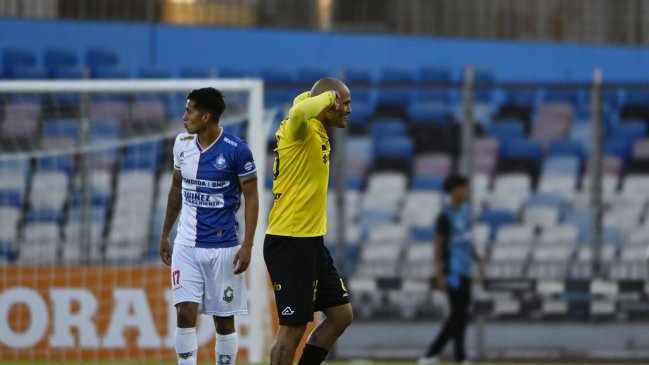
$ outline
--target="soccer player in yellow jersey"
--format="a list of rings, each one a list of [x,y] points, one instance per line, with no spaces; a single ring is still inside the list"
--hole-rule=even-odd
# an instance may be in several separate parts
[[[264,256],[274,288],[280,325],[271,353],[271,365],[292,365],[296,349],[305,333],[307,323],[313,321],[314,311],[322,311],[326,317],[309,336],[298,365],[318,365],[322,363],[336,340],[352,322],[352,310],[345,286],[324,243],[323,237],[326,233],[326,205],[330,160],[330,142],[326,131],[327,127],[344,128],[351,109],[350,91],[344,83],[337,79],[328,77],[317,81],[310,91],[297,96],[287,118],[281,124],[276,133],[277,146],[275,152],[273,193],[275,198],[269,221],[264,247]]]

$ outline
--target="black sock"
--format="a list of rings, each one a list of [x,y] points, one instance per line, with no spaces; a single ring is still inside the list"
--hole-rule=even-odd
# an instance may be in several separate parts
[[[327,356],[329,351],[325,349],[307,344],[306,344],[302,354],[299,360],[298,365],[320,365],[324,361]]]

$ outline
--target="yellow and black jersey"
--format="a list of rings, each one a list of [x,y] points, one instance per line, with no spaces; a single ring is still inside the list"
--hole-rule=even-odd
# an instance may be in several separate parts
[[[282,122],[276,133],[277,146],[275,150],[273,193],[275,198],[273,207],[270,214],[267,234],[296,237],[312,237],[325,235],[327,226],[326,213],[330,159],[330,145],[327,133],[321,122],[314,118],[324,109],[334,105],[336,96],[330,91],[311,98],[307,92],[296,97],[288,118]]]

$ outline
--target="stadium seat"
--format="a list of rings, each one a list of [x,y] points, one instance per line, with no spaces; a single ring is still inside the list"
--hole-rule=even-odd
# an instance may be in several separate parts
[[[496,191],[491,194],[487,196],[483,199],[484,204],[490,209],[494,210],[505,210],[513,212],[517,214],[520,212],[524,204],[527,195],[519,193],[511,193]]]
[[[406,124],[402,119],[396,118],[382,118],[373,121],[369,127],[370,136],[374,142],[384,139],[394,138],[399,137],[404,137],[407,135]]]
[[[490,260],[487,271],[487,277],[491,279],[510,279],[523,277],[524,272],[530,254],[531,246],[524,244],[508,245],[502,244],[496,244],[492,249]]]
[[[644,139],[639,139],[634,142],[632,154],[633,159],[643,160],[649,159],[649,138],[642,138]]]
[[[36,167],[39,172],[64,172],[69,176],[73,173],[74,164],[71,156],[67,155],[60,155],[56,156],[47,156],[36,159]]]
[[[639,140],[647,136],[647,129],[646,125],[642,122],[628,121],[630,122],[624,122],[614,125],[611,132],[609,136],[610,139],[618,139],[625,140],[632,144],[637,140]]]
[[[576,108],[583,103],[583,97],[578,90],[559,90],[556,89],[552,90],[545,90],[543,101],[547,103],[568,103]]]
[[[529,245],[533,244],[535,240],[534,227],[530,225],[507,224],[509,225],[500,225],[496,233],[495,241],[497,245],[506,245],[510,246],[525,245]]]
[[[90,104],[90,118],[94,120],[99,119],[110,119],[118,121],[123,121],[127,119],[128,114],[128,104],[121,100],[103,100],[101,101],[92,101]]]
[[[419,244],[410,244],[406,247],[405,260],[401,266],[400,274],[405,279],[411,279],[430,280],[435,276],[434,255],[434,245],[430,242]]]
[[[54,223],[62,227],[64,218],[62,210],[56,210],[48,208],[42,208],[40,209],[32,209],[26,214],[24,219],[26,223]]]
[[[18,237],[18,224],[20,220],[21,216],[21,208],[13,207],[2,205],[0,208],[0,245],[7,247],[14,246],[17,241]]]
[[[584,151],[581,143],[577,141],[567,140],[562,141],[555,141],[550,144],[548,151],[548,156],[561,156],[574,157],[578,159],[580,165],[583,165],[586,160],[586,155]]]
[[[510,122],[502,122],[494,123],[487,127],[487,132],[488,136],[498,141],[502,144],[505,142],[516,139],[520,139],[524,138],[524,133],[525,133],[523,124],[516,122]]]
[[[563,280],[567,275],[568,267],[573,251],[572,247],[565,245],[542,245],[537,247],[532,251],[531,260],[528,269],[528,277],[532,279],[541,280]]]
[[[138,132],[149,132],[162,131],[166,126],[168,121],[167,119],[166,108],[163,101],[158,99],[151,99],[149,100],[136,100],[131,105],[131,112],[130,125],[133,131]]]
[[[509,173],[507,174],[500,174],[495,177],[494,182],[493,192],[496,193],[519,195],[524,197],[528,196],[532,188],[532,180],[527,174],[521,173]]]
[[[403,246],[408,242],[409,236],[409,227],[404,224],[396,223],[398,224],[382,224],[374,226],[372,230],[368,232],[367,239],[365,243],[367,245],[376,245],[389,244],[397,246]]]
[[[414,152],[414,148],[412,140],[407,137],[391,137],[374,141],[374,154],[376,158],[376,167],[382,169],[399,170],[409,174]]]
[[[517,220],[516,216],[513,212],[504,210],[485,210],[480,216],[479,221],[489,226],[490,230],[490,237],[491,239],[495,238],[497,232],[499,227],[505,225],[514,224]]]
[[[33,180],[31,188],[31,192],[29,198],[29,203],[32,209],[50,209],[58,211],[62,211],[64,205],[67,199],[68,194],[69,174],[57,169],[51,169],[53,170],[38,171],[33,174]]]
[[[441,194],[435,192],[421,191],[411,191],[406,196],[401,215],[401,221],[411,226],[418,227],[432,227],[442,206],[443,199]]]
[[[630,158],[631,153],[632,149],[632,141],[630,141],[625,138],[616,138],[614,139],[607,139],[604,144],[604,153],[606,156],[610,156],[618,158],[625,164]]]
[[[390,244],[378,244],[362,248],[356,268],[356,276],[368,278],[385,277],[395,277],[398,273],[398,267],[402,250],[402,246]]]
[[[252,77],[253,73],[251,70],[245,68],[235,67],[218,67],[217,70],[217,77],[222,78],[248,78]]]
[[[545,193],[550,193],[557,194],[563,197],[566,201],[571,202],[575,200],[577,191],[576,190],[577,180],[576,176],[564,175],[544,175],[541,180],[539,186],[539,191]]]
[[[104,68],[119,67],[121,63],[120,55],[115,49],[107,48],[89,48],[86,52],[86,64],[93,74],[98,68]]]
[[[121,165],[123,170],[141,170],[139,169],[155,171],[161,159],[162,148],[162,144],[158,142],[145,142],[132,145],[128,147],[125,154]]]
[[[67,49],[51,48],[45,50],[44,55],[43,61],[45,66],[52,75],[55,70],[65,68],[73,68],[79,66],[77,51],[72,49]]]
[[[552,227],[548,227],[548,229],[543,229],[539,238],[539,243],[541,246],[550,245],[561,245],[572,246],[576,245],[579,241],[579,231],[577,226],[573,225],[566,224],[563,224]]]
[[[86,78],[86,74],[85,70],[79,67],[66,67],[62,68],[58,68],[52,71],[52,77],[55,79],[82,79]],[[51,97],[56,98],[63,96],[63,94],[56,94]]]
[[[565,215],[563,219],[563,224],[574,225],[578,229],[579,233],[578,239],[579,243],[586,243],[590,242],[591,238],[591,226],[593,223],[593,212],[589,209],[576,209],[568,211]]]
[[[445,178],[447,176],[452,172],[453,164],[451,156],[444,154],[438,154],[435,153],[431,154],[420,154],[415,157],[414,166],[414,170],[413,172],[415,177],[420,176],[433,176]]]
[[[128,79],[132,77],[129,70],[125,68],[121,67],[112,67],[106,66],[102,67],[95,68],[91,74],[92,77],[98,79]]]
[[[16,66],[13,70],[13,78],[20,80],[43,80],[49,78],[49,74],[47,70],[41,67],[37,66]]]
[[[24,145],[28,145],[39,139],[38,138],[39,119],[41,118],[42,111],[40,103],[31,101],[11,101],[4,106],[4,116],[1,124],[0,137],[3,141],[2,146],[3,150],[13,143],[19,143]],[[20,123],[15,122],[20,120]]]
[[[531,139],[516,139],[508,141],[508,143],[501,145],[501,155],[503,159],[530,159],[538,163],[542,157],[542,148],[539,142]]]
[[[524,210],[523,217],[523,222],[528,225],[545,229],[550,229],[558,224],[560,217],[560,213],[559,209],[553,207],[545,206],[547,207],[540,206],[535,207],[528,207]]]
[[[75,119],[51,119],[43,121],[42,131],[41,147],[45,149],[51,148],[55,149],[60,148],[70,148],[77,145],[79,136],[78,125],[78,121]]]
[[[295,82],[300,85],[303,85],[306,89],[310,89],[313,84],[320,79],[326,77],[337,77],[336,73],[329,69],[320,67],[304,67],[299,69],[298,70],[295,78]]]
[[[36,55],[33,50],[18,48],[5,48],[3,52],[3,65],[4,71],[6,75],[13,76],[13,72],[16,67],[32,67],[36,66]]]
[[[549,207],[554,208],[558,210],[562,213],[566,208],[566,203],[565,198],[560,195],[555,193],[541,192],[534,192],[527,197],[526,204],[527,208],[536,207]]]
[[[414,83],[414,75],[412,70],[406,68],[392,67],[386,67],[380,71],[378,82],[381,87],[378,100],[380,104],[405,106],[412,98],[412,91],[409,87]]]
[[[19,262],[25,264],[52,264],[58,262],[58,248],[60,237],[60,229],[58,224],[54,223],[29,223],[25,225],[23,238],[18,245],[19,253]]]

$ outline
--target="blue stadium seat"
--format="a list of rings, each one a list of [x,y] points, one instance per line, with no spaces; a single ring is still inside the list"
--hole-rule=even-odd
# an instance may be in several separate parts
[[[26,181],[30,174],[30,159],[23,157],[20,158],[0,160],[0,172],[12,172],[18,176],[22,175]]]
[[[578,229],[579,233],[579,243],[589,243],[591,234],[591,227],[593,223],[594,216],[592,211],[589,209],[585,209],[576,209],[566,212],[563,220],[563,224],[575,225]]]
[[[172,73],[170,70],[162,68],[142,68],[138,73],[138,78],[145,79],[165,79],[172,78]]]
[[[31,210],[27,212],[25,219],[26,223],[55,223],[62,226],[63,222],[63,213],[64,212],[50,209],[40,209],[38,210]]]
[[[17,67],[36,67],[36,55],[34,51],[29,49],[17,48],[6,48],[3,52],[3,64],[4,72],[6,76],[13,76],[14,69]]]
[[[4,207],[8,206],[17,208],[22,210],[23,200],[23,195],[20,191],[0,189],[0,207]]]
[[[196,79],[215,78],[215,72],[213,68],[209,67],[192,67],[190,68],[185,68],[181,69],[179,74],[180,78],[187,79]]]
[[[542,172],[543,176],[572,176],[576,178],[578,177],[580,170],[580,163],[577,157],[571,156],[552,156],[545,159],[543,164],[543,168]]]
[[[89,48],[86,52],[86,65],[90,68],[91,72],[95,72],[96,69],[103,68],[115,68],[120,66],[121,62],[120,56],[118,52],[114,49],[110,48]]]
[[[381,139],[386,138],[406,136],[407,132],[406,127],[406,123],[402,119],[396,118],[382,118],[374,120],[369,126],[370,134],[372,140],[377,141]]]
[[[584,155],[590,155],[592,148],[592,127],[587,123],[576,123],[572,125],[570,133],[570,140],[579,143],[582,147]]]
[[[632,143],[625,138],[618,138],[614,139],[607,139],[604,144],[604,155],[609,156],[613,156],[619,158],[624,164],[630,159],[632,150]]]
[[[44,64],[48,71],[52,74],[54,70],[65,68],[73,68],[79,66],[77,52],[71,49],[53,49],[46,49],[44,53]]]
[[[337,77],[336,73],[331,70],[326,68],[316,67],[305,67],[298,69],[297,74],[295,80],[297,84],[302,85],[309,87],[315,83],[318,80],[324,77]]]
[[[490,239],[493,240],[494,239],[499,228],[504,225],[508,225],[515,224],[517,220],[516,213],[506,210],[493,210],[486,210],[481,213],[479,220],[480,222],[486,224],[490,227]]]
[[[409,163],[412,162],[414,149],[413,143],[411,139],[407,137],[390,137],[374,141],[374,148],[376,159],[387,158],[397,158],[402,159]]]
[[[632,144],[636,140],[644,138],[646,136],[647,128],[644,122],[636,121],[630,121],[624,122],[625,121],[613,126],[610,137],[612,139],[625,139]]]
[[[83,68],[77,67],[66,67],[64,68],[59,68],[52,71],[52,77],[55,79],[83,79],[87,76]]]
[[[474,97],[475,101],[484,102],[492,102],[492,89],[482,88],[479,86],[491,85],[495,83],[495,75],[492,69],[485,68],[474,68]],[[462,71],[460,80],[463,84],[464,80],[464,73]]]
[[[346,154],[348,159],[352,156],[355,158],[361,159],[370,162],[373,160],[373,144],[371,138],[356,138],[352,137],[347,140],[346,149]]]
[[[561,213],[567,208],[567,203],[564,198],[560,195],[555,193],[541,192],[534,192],[527,198],[525,203],[527,207],[550,207],[557,208]]]
[[[532,139],[514,139],[501,144],[501,155],[503,159],[530,159],[538,162],[541,160],[543,153],[541,143]]]
[[[36,66],[16,66],[13,71],[13,75],[14,79],[20,79],[41,80],[48,79],[49,73],[44,69],[40,67]]]
[[[91,120],[89,127],[90,140],[94,142],[109,141],[119,140],[121,136],[122,132],[122,126],[120,122],[115,120]]]
[[[417,76],[417,81],[421,83],[434,84],[448,84],[452,83],[452,74],[451,69],[444,67],[437,67],[425,66],[420,68]]]
[[[643,90],[639,90],[626,90],[624,94],[624,105],[638,105],[649,106],[649,91]]]
[[[146,142],[137,144],[128,147],[121,165],[123,170],[135,170],[139,169],[154,170],[156,169],[161,159],[162,146],[162,142]]]
[[[533,106],[537,104],[539,97],[537,92],[533,90],[511,90],[506,92],[505,101],[506,104],[520,106]]]
[[[420,242],[424,241],[427,242],[431,242],[435,235],[435,229],[432,224],[428,227],[414,227],[411,229],[410,238],[411,241]]]
[[[577,141],[571,140],[559,140],[551,143],[548,150],[548,156],[570,156],[574,157],[578,159],[580,164],[583,164],[585,161],[587,156],[581,143]]]
[[[502,144],[506,144],[507,142],[512,140],[524,138],[525,134],[524,125],[521,123],[514,121],[504,121],[490,124],[487,128],[487,135],[497,140]]]
[[[50,119],[44,121],[42,127],[42,136],[48,138],[55,138],[66,137],[77,138],[79,135],[79,125],[77,119]]]
[[[452,112],[451,108],[452,98],[452,91],[447,89],[424,87],[424,88],[415,90],[413,98],[409,104],[407,110],[407,115],[413,122],[422,123],[446,123],[450,120]],[[453,81],[450,70],[446,68],[428,67],[424,67],[419,70],[417,81],[424,85],[429,84],[449,84]]]
[[[412,184],[412,190],[432,190],[436,191],[443,192],[443,187],[445,178],[440,176],[421,176],[417,175],[413,177]]]
[[[417,95],[414,100],[408,106],[406,112],[408,117],[413,123],[426,124],[444,124],[450,122],[452,114],[451,111],[450,104],[442,101],[428,100],[418,100]]]
[[[413,92],[411,86],[414,80],[413,71],[407,68],[392,67],[388,67],[381,70],[379,78],[380,89],[378,99],[379,104],[394,105],[406,105],[413,99]]]
[[[395,217],[394,215],[388,212],[366,212],[359,216],[359,225],[361,229],[361,233],[363,237],[367,237],[367,236],[370,231],[374,226],[379,225],[385,224],[394,223]]]
[[[37,170],[42,171],[61,171],[67,173],[69,176],[72,172],[73,168],[73,162],[72,157],[65,155],[61,155],[57,156],[48,156],[37,158],[36,162]]]

